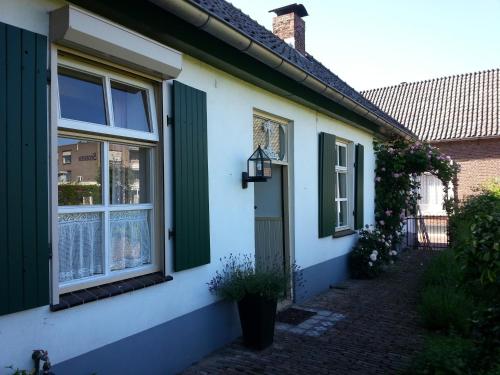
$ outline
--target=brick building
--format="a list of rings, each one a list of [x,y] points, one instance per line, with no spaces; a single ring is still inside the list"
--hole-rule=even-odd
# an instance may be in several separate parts
[[[422,139],[430,142],[461,165],[461,170],[458,177],[458,198],[462,199],[473,192],[475,188],[491,180],[500,180],[500,69],[458,75],[410,83],[402,83],[398,85],[364,91],[363,95],[410,129]]]

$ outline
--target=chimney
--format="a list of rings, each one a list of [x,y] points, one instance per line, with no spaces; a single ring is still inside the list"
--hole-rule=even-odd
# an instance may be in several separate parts
[[[295,3],[286,6],[271,10],[270,12],[274,12],[277,14],[273,19],[273,33],[286,42],[291,45],[302,54],[305,55],[305,23],[302,17],[308,16],[307,11],[303,5]]]

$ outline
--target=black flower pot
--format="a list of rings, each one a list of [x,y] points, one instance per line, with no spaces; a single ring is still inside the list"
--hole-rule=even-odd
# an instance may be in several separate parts
[[[238,302],[238,307],[244,343],[249,348],[260,350],[264,349],[273,343],[276,311],[277,307],[277,298],[271,299],[257,295],[247,294],[243,299]]]

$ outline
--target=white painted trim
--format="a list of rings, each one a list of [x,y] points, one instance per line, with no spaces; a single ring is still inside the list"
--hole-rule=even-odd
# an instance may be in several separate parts
[[[101,124],[94,124],[77,120],[62,118],[61,113],[59,96],[57,96],[58,112],[57,116],[60,128],[95,134],[105,134],[122,138],[129,138],[156,142],[159,140],[154,90],[154,86],[150,83],[130,76],[101,68],[94,65],[90,62],[72,58],[67,56],[58,56],[58,65],[70,69],[78,71],[83,73],[102,77],[103,81],[103,93],[105,104],[105,112],[107,121],[107,125]],[[147,105],[147,114],[151,127],[150,132],[115,127],[114,122],[111,87],[111,80],[135,87],[146,91],[148,100]]]
[[[167,120],[167,116],[173,116],[173,111],[171,102],[172,92],[172,83],[165,80],[162,84],[162,119],[161,123],[163,127],[163,173],[164,205],[163,209],[164,217],[164,242],[165,246],[164,257],[164,270],[169,273],[173,272],[173,239],[168,238],[169,229],[174,229],[173,204],[173,177],[172,151],[173,137],[172,126],[168,126]]]
[[[354,165],[355,159],[353,142],[342,139],[337,139],[336,146],[346,147],[346,166],[335,165],[336,182],[335,203],[337,207],[337,224],[340,220],[340,202],[344,202],[347,201],[347,225],[340,226],[336,226],[335,231],[337,232],[350,229],[354,229],[354,203],[355,197],[354,186]],[[346,198],[337,198],[337,193],[339,190],[338,173],[342,173],[346,175]],[[340,150],[336,148],[337,163],[338,163]]]
[[[58,226],[57,213],[102,212],[103,228],[104,273],[100,275],[59,283],[58,261],[56,270],[53,266],[51,278],[52,282],[53,304],[57,304],[59,294],[158,271],[162,269],[160,247],[158,246],[159,230],[157,219],[159,214],[155,211],[162,208],[153,203],[161,194],[161,187],[158,185],[155,170],[159,165],[158,142],[159,138],[156,105],[158,105],[153,84],[127,75],[97,67],[90,62],[59,55],[57,46],[53,46],[51,72],[54,84],[51,91],[52,129],[51,135],[52,185],[51,191],[52,197],[52,204],[55,214],[52,224],[53,238],[57,238]],[[57,140],[61,136],[71,137],[101,142],[101,158],[103,197],[103,201],[101,205],[81,206],[64,206],[58,207],[57,188],[58,181],[57,174],[58,170],[57,157],[58,153]],[[109,190],[110,177],[109,172],[109,143],[116,143],[128,145],[139,145],[149,150],[149,196],[152,203],[142,204],[111,204]],[[151,233],[151,264],[124,270],[114,271],[109,270],[110,236],[110,213],[128,210],[143,210],[148,211]],[[98,76],[103,77],[103,93],[108,125],[95,124],[61,118],[57,66],[62,66]],[[111,80],[119,82],[146,90],[148,99],[147,109],[152,133],[114,127],[111,86]],[[53,243],[54,259],[58,259],[57,243]]]
[[[50,302],[55,305],[59,303],[59,286],[58,282],[59,268],[59,262],[57,249],[58,247],[58,208],[58,162],[57,157],[58,149],[58,116],[59,110],[57,70],[57,65],[58,61],[57,54],[57,47],[51,43],[49,47],[50,63],[50,88],[48,100],[50,104],[49,135],[49,158],[50,174],[49,188],[50,210],[51,240],[52,256],[50,262]]]
[[[178,76],[182,68],[182,54],[175,50],[115,23],[72,5],[67,5],[50,13],[50,40],[61,44],[89,50],[98,55],[104,55],[108,58],[128,66],[132,65],[164,79],[174,78]]]

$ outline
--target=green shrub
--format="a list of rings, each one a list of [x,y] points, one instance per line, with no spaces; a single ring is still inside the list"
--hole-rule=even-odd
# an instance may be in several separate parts
[[[450,286],[456,286],[461,283],[462,277],[461,269],[455,254],[452,250],[441,251],[441,253],[434,257],[428,266],[424,274],[423,281],[424,279],[424,287],[437,286],[441,286],[445,285]]]
[[[472,312],[474,306],[471,297],[467,295],[465,291],[457,286],[447,285],[437,286],[428,287],[423,290],[421,298],[420,313],[423,325],[427,328],[432,330],[448,332],[455,330],[463,334],[467,334],[470,329]]]
[[[412,368],[408,373],[418,375],[430,374],[429,375],[452,375],[478,374],[478,371],[473,370],[473,363],[476,352],[474,343],[472,340],[454,336],[448,336],[434,335],[426,338],[424,349],[413,361]]]
[[[470,290],[476,297],[485,301],[495,301],[496,304],[500,304],[500,184],[491,184],[490,186],[481,190],[480,194],[468,198],[450,220],[450,227],[453,240],[452,244],[462,265],[464,281]]]

